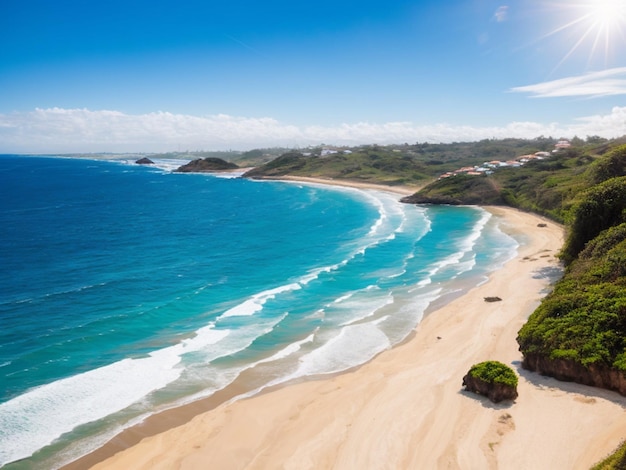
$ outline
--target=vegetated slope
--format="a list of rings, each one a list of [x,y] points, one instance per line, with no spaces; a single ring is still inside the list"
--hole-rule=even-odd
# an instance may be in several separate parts
[[[384,149],[371,147],[366,149],[352,151],[348,154],[339,152],[325,156],[308,155],[298,152],[288,152],[273,160],[244,174],[244,177],[255,178],[267,178],[287,176],[301,176],[362,181],[393,185],[417,183],[429,178],[425,165],[412,157]]]
[[[626,396],[626,222],[603,231],[591,241],[575,260],[571,262],[563,279],[557,283],[553,292],[547,296],[520,331],[518,337],[520,349],[524,356],[523,367],[564,380],[568,380],[614,390]],[[620,178],[622,184],[626,184],[626,178]]]
[[[401,202],[417,204],[448,204],[457,205],[462,204],[485,205],[501,205],[505,203],[502,197],[501,192],[496,183],[495,179],[484,176],[472,176],[461,174],[456,176],[439,180],[413,195],[403,198]]]
[[[599,155],[589,146],[574,147],[557,153],[547,159],[531,161],[520,167],[498,168],[492,175],[473,176],[459,175],[438,180],[425,187],[414,195],[404,199],[404,202],[418,203],[483,204],[503,204],[544,215],[562,223],[568,222],[573,205],[581,193],[593,186],[614,177],[626,174],[626,146],[613,146],[605,155]],[[608,149],[604,145],[599,149],[604,152]]]
[[[214,157],[207,157],[203,159],[196,159],[186,164],[179,167],[175,172],[209,172],[229,170],[233,170],[239,168],[236,164]]]
[[[589,188],[577,194],[569,202],[565,217],[568,222],[568,236],[562,251],[562,258],[567,264],[566,273],[519,332],[518,343],[524,356],[523,367],[564,380],[571,380],[614,390],[626,395],[626,178],[626,146],[620,146],[592,163],[583,176]]]
[[[296,151],[289,151],[274,159],[261,165],[243,176],[252,178],[267,178],[289,176],[303,176],[349,180],[392,185],[422,183],[433,179],[445,172],[454,170],[460,167],[479,165],[486,161],[497,159],[506,160],[529,152],[548,151],[554,148],[556,139],[542,137],[535,139],[488,139],[477,142],[469,142],[442,144],[419,143],[382,146],[378,145],[366,145],[355,147],[330,148],[323,145]]]
[[[541,214],[563,223],[570,202],[579,192],[589,186],[589,178],[586,174],[595,159],[581,148],[575,148],[560,152],[544,160],[531,161],[520,167],[497,168],[491,175],[469,176],[462,174],[440,179],[425,187],[414,195],[404,199],[403,202],[419,203],[482,204],[502,204]]]

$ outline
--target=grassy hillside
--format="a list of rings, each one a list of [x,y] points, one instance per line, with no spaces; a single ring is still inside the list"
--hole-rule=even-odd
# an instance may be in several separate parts
[[[571,262],[564,278],[556,285],[554,290],[542,303],[519,332],[518,341],[523,355],[538,354],[550,359],[566,359],[584,367],[595,365],[626,372],[626,222],[606,230],[589,242],[578,258]]]
[[[475,166],[494,159],[505,160],[529,153],[553,150],[556,139],[542,137],[534,140],[517,139],[485,140],[479,142],[440,144],[419,143],[383,146],[375,145],[335,148],[323,146],[287,152],[278,157],[260,165],[245,176],[254,178],[287,176],[307,176],[351,180],[393,185],[406,184],[419,184],[436,179],[440,174],[466,166]]]
[[[520,167],[509,167],[496,169],[493,174],[481,176],[468,176],[460,175],[439,180],[424,188],[408,202],[420,203],[437,202],[447,198],[465,204],[503,204],[548,216],[560,222],[564,222],[570,204],[577,194],[589,186],[588,172],[593,161],[597,158],[579,148],[561,152],[547,159],[531,161]]]
[[[326,156],[306,155],[300,152],[292,152],[286,153],[266,164],[252,170],[243,176],[252,178],[290,176],[304,176],[363,181],[392,185],[414,184],[431,178],[425,164],[408,155],[376,147],[367,148],[351,150],[350,153],[337,152]]]

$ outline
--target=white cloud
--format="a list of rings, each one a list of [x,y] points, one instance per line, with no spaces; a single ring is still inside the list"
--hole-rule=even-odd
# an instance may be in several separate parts
[[[486,138],[533,138],[541,135],[559,137],[598,135],[609,138],[624,135],[626,131],[626,107],[614,107],[609,114],[583,117],[566,126],[556,123],[514,122],[498,127],[459,126],[446,124],[420,125],[408,122],[368,123],[346,123],[335,127],[321,126],[298,126],[285,124],[271,118],[253,118],[224,115],[196,116],[159,112],[137,115],[126,114],[118,111],[56,108],[0,114],[0,153],[65,153],[88,152],[155,152],[181,149],[200,150],[237,149],[241,150],[259,147],[285,146],[290,147],[320,144],[355,145],[371,143],[387,144],[392,143],[474,141]]]
[[[509,6],[500,6],[496,11],[494,14],[494,17],[497,22],[503,22],[507,20]]]
[[[596,97],[626,94],[626,67],[619,67],[597,72],[593,72],[578,76],[564,78],[531,85],[512,88],[510,91],[516,92],[529,93],[533,97],[570,97],[574,96],[579,97]]]

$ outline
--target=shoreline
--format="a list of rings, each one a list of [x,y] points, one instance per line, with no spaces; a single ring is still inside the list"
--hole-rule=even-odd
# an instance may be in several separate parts
[[[406,196],[413,194],[427,184],[427,182],[419,186],[410,186],[404,185],[390,186],[379,183],[373,183],[345,180],[339,180],[316,177],[292,176],[283,176],[279,177],[266,177],[252,178],[253,181],[277,181],[328,185],[329,186],[336,186],[360,189],[378,190]]]
[[[504,218],[508,231],[530,233],[528,242],[518,249],[518,254],[485,282],[426,315],[407,340],[355,369],[332,376],[277,386],[245,399],[230,401],[239,393],[235,390],[160,413],[160,426],[148,420],[112,439],[117,450],[108,445],[62,468],[170,468],[205,468],[208,461],[216,468],[273,468],[281,466],[296,468],[489,468],[587,468],[619,445],[626,420],[619,416],[626,400],[617,394],[575,384],[567,384],[520,370],[521,355],[517,350],[516,333],[543,296],[549,280],[533,276],[539,269],[556,265],[555,255],[563,242],[563,228],[550,221],[547,228],[536,228],[543,218],[504,207],[485,207],[494,214]],[[513,365],[520,377],[519,398],[514,404],[497,405],[460,390],[462,377],[473,363],[492,358]],[[411,194],[417,189],[344,182],[346,186]],[[335,181],[313,178],[283,178],[292,181],[336,185]],[[582,421],[589,432],[588,437],[574,436]],[[488,304],[482,298],[498,294],[504,301]],[[542,449],[541,456],[526,454],[532,449]]]

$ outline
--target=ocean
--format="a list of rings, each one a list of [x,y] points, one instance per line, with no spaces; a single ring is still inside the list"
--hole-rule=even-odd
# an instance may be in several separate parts
[[[401,204],[396,193],[290,182],[255,181],[221,175],[172,173],[181,161],[157,160],[155,166],[139,166],[130,161],[4,155],[0,159],[0,465],[10,469],[56,468],[102,445],[114,435],[154,413],[210,396],[246,375],[246,396],[270,386],[344,371],[364,363],[407,338],[426,313],[439,304],[486,280],[486,276],[513,257],[520,242],[503,232],[500,219],[477,207],[418,206]]]

